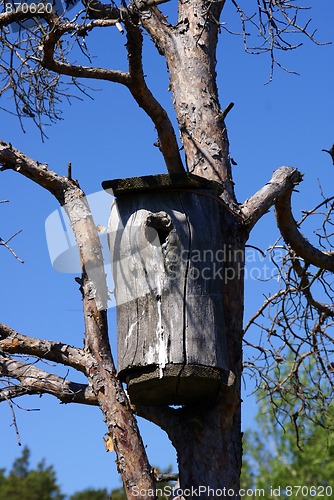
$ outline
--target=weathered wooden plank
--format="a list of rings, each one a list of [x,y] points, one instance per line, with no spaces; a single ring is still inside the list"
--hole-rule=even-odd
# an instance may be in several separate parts
[[[150,243],[147,237],[147,219],[161,207],[160,194],[153,194],[139,204],[138,200],[125,201],[121,200],[114,206],[110,224],[124,227],[110,233],[110,245],[112,249],[112,256],[116,298],[118,306],[118,332],[119,344],[118,355],[120,371],[129,369],[133,366],[159,365],[162,369],[168,362],[185,363],[183,348],[183,320],[184,301],[183,294],[186,262],[177,257],[176,252],[180,253],[187,241],[184,228],[185,215],[168,207],[169,200],[164,205],[165,211],[173,221],[172,238],[177,234],[178,244],[170,242],[165,249],[161,246],[156,230],[152,229],[149,234],[156,239]],[[123,214],[118,222],[115,210]],[[170,201],[173,206],[178,204],[178,199]],[[149,206],[150,210],[140,208],[144,205]],[[127,354],[132,352],[132,357]]]
[[[184,211],[187,215],[190,230],[189,245],[189,264],[185,294],[186,314],[186,329],[185,333],[186,345],[186,359],[188,364],[200,362],[204,365],[227,369],[224,318],[221,312],[223,304],[224,284],[224,261],[222,253],[225,246],[222,229],[224,210],[218,199],[212,199],[207,191],[198,190],[198,192],[189,194],[185,193],[181,194]]]

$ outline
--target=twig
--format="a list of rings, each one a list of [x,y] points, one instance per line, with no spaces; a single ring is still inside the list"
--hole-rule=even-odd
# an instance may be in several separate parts
[[[179,477],[179,474],[175,473],[160,473],[162,474],[157,474],[155,477],[157,482],[172,481],[177,481]]]
[[[234,106],[234,102],[230,102],[228,106],[223,110],[222,114],[222,118],[224,121],[227,115],[232,109]]]
[[[258,251],[262,256],[264,258],[266,257],[266,253],[263,251],[258,247],[250,244],[246,244],[245,247],[248,248],[252,248]]]
[[[23,231],[21,230],[20,230],[15,233],[8,239],[6,241],[4,240],[0,237],[0,245],[1,245],[8,249],[15,259],[19,261],[20,263],[24,263],[24,261],[18,257],[18,256],[14,251],[11,246],[8,245],[8,242],[12,240],[15,236],[21,232]]]
[[[14,426],[17,438],[18,444],[20,447],[21,445],[21,440],[19,431],[17,423],[16,416],[13,406],[12,401],[9,399],[7,399],[7,402],[10,408],[12,415],[12,425]]]

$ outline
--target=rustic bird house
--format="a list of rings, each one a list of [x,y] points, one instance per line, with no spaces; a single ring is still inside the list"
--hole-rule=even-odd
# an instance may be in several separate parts
[[[119,376],[127,385],[130,398],[133,403],[145,405],[184,404],[211,399],[216,396],[222,381],[228,374],[227,362],[226,333],[222,311],[224,290],[224,246],[222,225],[226,217],[226,207],[219,196],[222,191],[222,185],[188,174],[169,174],[107,181],[102,186],[115,196],[109,223],[109,238],[117,307],[118,365]]]

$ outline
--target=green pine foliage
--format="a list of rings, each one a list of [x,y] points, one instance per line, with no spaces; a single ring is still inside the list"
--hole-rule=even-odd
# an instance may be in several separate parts
[[[117,488],[108,493],[107,489],[97,489],[89,488],[75,493],[69,497],[62,494],[61,490],[57,482],[56,474],[52,466],[46,466],[44,460],[39,463],[35,469],[30,468],[30,452],[28,448],[24,446],[21,456],[15,460],[9,472],[4,469],[0,469],[0,500],[105,500],[127,500],[123,488]],[[169,493],[172,489],[172,483],[168,482],[162,482],[156,487],[164,492],[164,487],[169,486],[165,491]],[[170,495],[158,495],[159,500],[169,500]]]
[[[71,496],[69,500],[108,500],[111,498],[106,489],[97,489],[99,490],[89,488],[82,491],[76,493]],[[121,500],[127,497],[122,497],[112,496],[112,500]]]
[[[267,409],[264,398],[259,406],[257,418],[258,429],[246,432],[244,438],[244,451],[242,477],[242,487],[253,489],[262,489],[268,494],[272,488],[281,488],[281,498],[301,498],[308,500],[320,497],[328,499],[334,498],[334,435],[332,426],[334,419],[334,406],[330,407],[328,415],[320,426],[321,415],[314,415],[315,424],[305,417],[299,417],[297,423],[293,417],[287,418],[282,426],[278,423],[271,408]],[[286,486],[293,487],[285,491]]]
[[[0,469],[0,500],[63,500],[65,497],[61,493],[56,478],[56,474],[52,466],[46,466],[44,461],[40,462],[35,469],[31,469],[29,464],[30,454],[29,448],[25,447],[22,452],[22,454],[14,463],[8,474],[4,469]]]
[[[156,489],[158,500],[171,500],[172,496],[171,492],[172,492],[174,485],[175,487],[175,482],[167,481],[162,481],[157,484]],[[111,495],[109,498],[112,500],[127,500],[125,493],[123,488],[119,488],[111,491]],[[171,471],[171,467],[165,472],[170,473]],[[158,470],[156,471],[159,473],[162,471]],[[137,497],[140,498],[142,497]],[[73,499],[76,500],[78,499]]]
[[[244,436],[244,459],[241,485],[245,490],[253,491],[262,489],[265,493],[264,498],[269,498],[271,490],[280,488],[280,498],[288,498],[309,500],[320,497],[328,499],[334,498],[334,433],[329,428],[334,419],[334,406],[330,411],[324,426],[316,425],[311,425],[310,421],[301,419],[299,423],[300,435],[296,434],[296,427],[293,419],[287,420],[283,427],[278,424],[271,409],[267,407],[263,398],[259,405],[259,410],[256,420],[258,426],[256,430],[247,431]],[[46,466],[44,461],[40,462],[34,470],[30,466],[30,450],[25,446],[20,457],[16,459],[8,473],[5,469],[0,469],[0,500],[65,500],[66,496],[62,494],[56,478],[56,474],[52,466]],[[117,488],[108,493],[106,489],[88,489],[75,493],[68,500],[127,500],[123,488]],[[171,483],[161,483],[157,487],[163,490],[164,486],[168,485],[170,490]],[[164,500],[168,497],[159,495],[160,500]],[[286,486],[291,486],[290,490],[285,491]],[[254,494],[249,496],[244,498],[254,498]],[[304,489],[297,490],[298,485]]]

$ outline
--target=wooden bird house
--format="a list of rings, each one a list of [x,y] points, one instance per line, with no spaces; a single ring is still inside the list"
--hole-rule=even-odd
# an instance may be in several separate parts
[[[188,174],[169,174],[107,181],[102,186],[115,196],[109,223],[109,241],[117,307],[118,369],[120,379],[127,383],[129,396],[133,403],[143,405],[181,405],[200,401],[211,400],[217,395],[222,381],[228,374],[227,359],[226,332],[222,311],[224,290],[224,246],[222,225],[225,218],[226,207],[219,197],[222,191],[222,185]]]

